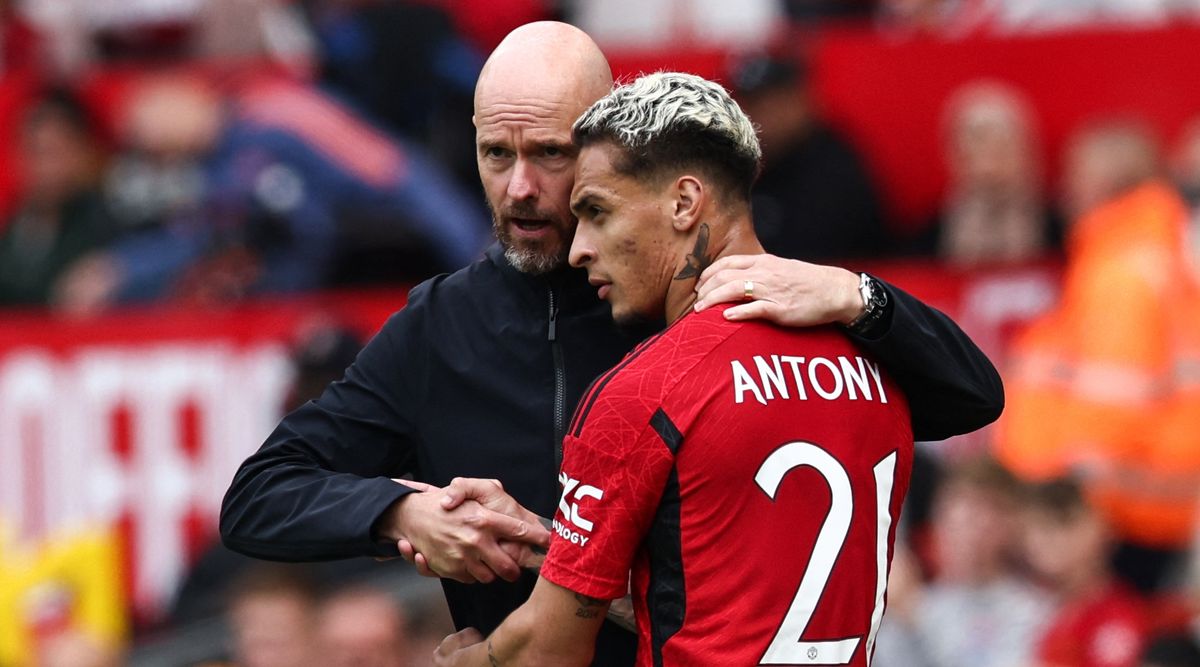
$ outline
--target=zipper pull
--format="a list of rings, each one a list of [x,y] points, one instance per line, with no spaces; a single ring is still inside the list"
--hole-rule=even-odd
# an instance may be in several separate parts
[[[556,340],[556,323],[558,312],[555,296],[553,290],[551,290],[550,295],[549,320],[548,325],[548,340],[552,342]]]

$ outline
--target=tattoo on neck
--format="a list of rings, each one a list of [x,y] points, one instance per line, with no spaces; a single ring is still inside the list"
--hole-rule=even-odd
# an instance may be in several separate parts
[[[580,606],[576,611],[576,616],[582,618],[595,618],[599,613],[598,607],[602,606],[605,602],[605,600],[594,598],[577,593],[574,596]]]
[[[488,657],[490,665],[493,667],[500,667],[500,661],[495,657],[492,644],[492,641],[489,637],[487,644]]]
[[[709,227],[706,223],[701,223],[697,239],[693,251],[685,257],[685,265],[675,277],[674,280],[681,280],[698,277],[713,262],[713,258],[708,254],[708,249],[710,232]]]

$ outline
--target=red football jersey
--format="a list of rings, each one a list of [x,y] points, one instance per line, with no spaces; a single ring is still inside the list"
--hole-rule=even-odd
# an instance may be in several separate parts
[[[1059,610],[1039,644],[1038,653],[1043,663],[1066,667],[1133,667],[1137,665],[1148,636],[1149,630],[1143,603],[1134,592],[1114,582],[1103,591],[1068,603]]]
[[[580,403],[564,445],[561,500],[554,520],[552,546],[540,574],[549,580],[588,597],[620,598],[632,587],[640,635],[638,665],[867,665],[882,615],[896,524],[909,482],[913,445],[907,402],[880,366],[834,328],[791,330],[759,322],[729,323],[718,308],[686,316],[630,354],[622,363],[596,381]]]

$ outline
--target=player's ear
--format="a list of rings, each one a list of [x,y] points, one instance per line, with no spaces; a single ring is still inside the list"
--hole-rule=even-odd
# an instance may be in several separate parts
[[[673,204],[672,219],[672,225],[675,230],[687,233],[699,222],[704,201],[706,195],[703,183],[695,177],[690,175],[684,175],[677,178],[672,187]]]

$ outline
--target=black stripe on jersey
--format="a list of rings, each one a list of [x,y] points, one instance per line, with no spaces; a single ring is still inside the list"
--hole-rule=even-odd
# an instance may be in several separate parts
[[[680,515],[680,491],[677,468],[673,466],[665,485],[658,507],[645,540],[650,570],[646,598],[649,617],[652,659],[655,667],[663,667],[663,648],[666,642],[683,627],[686,609],[686,593],[681,548]],[[677,451],[683,440],[682,435],[664,412],[659,408],[650,423],[672,453]]]
[[[666,642],[680,630],[684,622],[686,607],[686,594],[681,549],[680,520],[680,492],[677,470],[673,467],[669,476],[655,516],[647,535],[646,544],[649,561],[649,579],[646,596],[649,619],[653,665],[657,667],[663,667],[663,649]]]
[[[650,421],[651,425],[673,455],[677,453],[679,446],[682,444],[683,436],[661,407],[654,414]]]
[[[642,342],[619,363],[611,369],[594,380],[580,401],[568,432],[575,437],[579,437],[588,414],[605,385],[623,368],[635,359],[654,341],[666,333],[665,329]]]

